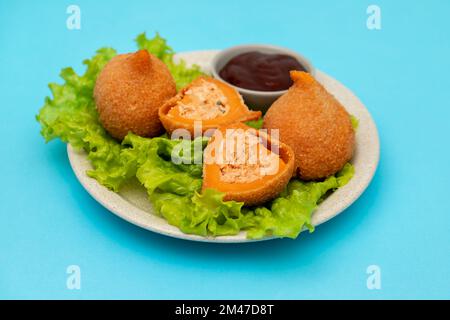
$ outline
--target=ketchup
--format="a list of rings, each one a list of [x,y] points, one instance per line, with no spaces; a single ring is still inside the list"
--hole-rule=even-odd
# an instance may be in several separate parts
[[[223,67],[219,73],[221,78],[235,86],[246,89],[261,91],[276,91],[288,89],[293,83],[289,74],[290,70],[307,71],[295,58],[288,55],[280,54],[268,54],[256,51],[252,51],[238,55],[233,58]]]

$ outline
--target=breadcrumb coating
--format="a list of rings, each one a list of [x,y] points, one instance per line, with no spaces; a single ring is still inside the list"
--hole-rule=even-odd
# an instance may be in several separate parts
[[[293,86],[270,107],[264,118],[264,128],[271,129],[279,129],[280,140],[292,148],[295,154],[295,172],[302,180],[314,180],[327,177],[339,171],[352,157],[355,145],[355,134],[351,123],[350,116],[342,105],[338,102],[336,98],[332,95],[308,73],[297,71],[291,71],[291,77],[294,82]]]
[[[158,136],[164,131],[158,116],[158,109],[170,98],[176,95],[176,86],[173,78],[165,64],[145,50],[140,50],[135,53],[122,54],[111,59],[98,76],[94,90],[94,96],[100,121],[105,129],[115,138],[121,140],[130,132],[141,136],[150,137]]]

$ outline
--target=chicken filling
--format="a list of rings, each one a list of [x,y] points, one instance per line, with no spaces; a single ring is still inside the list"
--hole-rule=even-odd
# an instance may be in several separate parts
[[[182,99],[178,102],[176,106],[180,115],[181,116],[187,119],[198,120],[207,120],[217,118],[217,117],[226,115],[229,111],[230,107],[227,98],[219,87],[215,84],[208,81],[202,80],[200,84],[191,87],[185,91]]]
[[[226,143],[223,139],[220,147],[224,152],[223,163],[219,164],[220,170],[220,181],[227,183],[250,183],[268,175],[273,175],[278,172],[279,160],[279,156],[265,147],[261,142],[259,137],[252,134],[245,134],[244,138],[237,133],[231,136],[227,136]]]

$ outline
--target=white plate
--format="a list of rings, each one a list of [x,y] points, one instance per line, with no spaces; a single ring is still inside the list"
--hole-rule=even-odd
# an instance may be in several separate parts
[[[316,76],[317,80],[343,104],[348,111],[359,119],[359,125],[356,135],[356,152],[351,163],[355,166],[355,174],[348,184],[340,188],[333,193],[323,202],[313,214],[312,223],[316,226],[327,221],[340,213],[353,203],[363,192],[369,184],[376,170],[379,158],[379,140],[376,127],[368,111],[355,95],[348,89],[336,80],[322,72],[317,71]],[[79,181],[92,197],[113,213],[127,221],[148,230],[169,236],[188,240],[212,242],[224,242],[233,243],[255,241],[246,239],[246,233],[242,232],[235,236],[203,237],[195,235],[184,234],[177,228],[168,224],[167,221],[155,214],[147,197],[146,190],[135,181],[125,186],[120,193],[114,193],[98,183],[95,179],[88,177],[85,172],[91,168],[85,152],[76,152],[69,144],[67,150],[70,163]],[[195,63],[201,66],[205,72],[209,72],[211,59],[219,51],[197,51],[177,54],[176,59],[182,58],[189,64]],[[265,240],[274,238],[265,238]]]

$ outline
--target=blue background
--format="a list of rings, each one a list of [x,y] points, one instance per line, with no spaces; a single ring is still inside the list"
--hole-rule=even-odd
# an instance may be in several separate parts
[[[0,298],[289,298],[450,298],[450,266],[449,143],[450,1],[373,1],[382,9],[382,29],[374,32],[366,28],[368,1],[91,1],[74,1],[82,11],[82,30],[69,31],[66,27],[68,1],[2,1],[0,5],[0,135],[2,139],[0,151]],[[241,43],[260,42],[286,46],[305,54],[318,67],[341,81],[355,92],[367,106],[377,123],[381,140],[381,159],[376,176],[364,195],[346,211],[311,234],[303,234],[296,240],[282,240],[240,245],[221,245],[197,243],[168,238],[138,228],[114,216],[94,201],[78,183],[69,165],[64,144],[58,141],[45,145],[34,117],[48,92],[47,83],[58,80],[59,69],[68,65],[82,71],[81,61],[92,55],[97,48],[108,45],[122,52],[135,50],[134,37],[142,31],[159,31],[177,51],[223,48]],[[382,290],[368,290],[366,286],[366,268],[373,264],[381,266]],[[81,290],[67,290],[66,285],[66,267],[73,264],[81,266]]]

